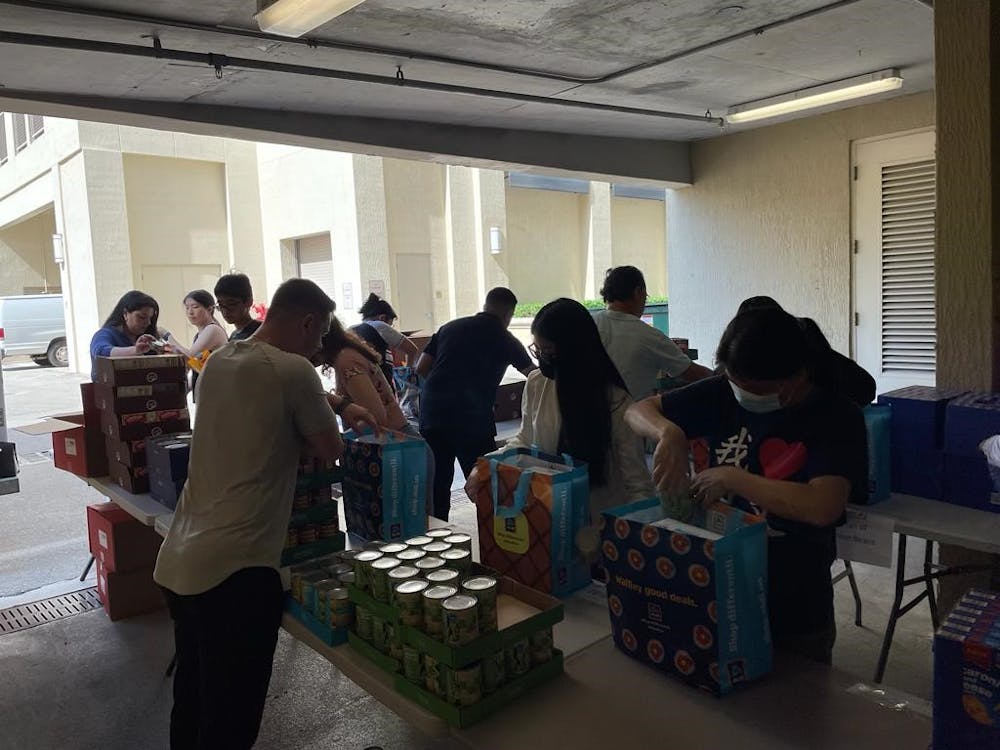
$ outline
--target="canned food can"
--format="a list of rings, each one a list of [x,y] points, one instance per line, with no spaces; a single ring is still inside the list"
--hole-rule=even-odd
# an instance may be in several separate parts
[[[384,555],[393,557],[409,548],[406,544],[399,542],[390,542],[388,543],[382,543],[378,548]]]
[[[423,551],[429,555],[434,556],[440,556],[442,553],[452,549],[452,545],[448,544],[444,542],[435,540],[423,547]]]
[[[334,519],[323,523],[318,526],[318,539],[328,539],[335,538],[339,533],[339,525],[338,520]]]
[[[458,571],[447,568],[439,568],[441,569],[431,571],[425,575],[426,580],[434,584],[445,584],[458,586],[460,582],[460,575]]]
[[[431,556],[426,556],[414,562],[414,567],[421,571],[421,574],[425,575],[432,571],[440,569],[445,567],[445,561],[440,558]]]
[[[362,550],[365,551],[380,551],[381,546],[382,546],[386,543],[381,540],[370,540],[364,544]]]
[[[399,613],[401,623],[405,625],[419,629],[424,629],[424,609],[423,594],[430,585],[427,581],[416,579],[411,579],[397,584],[393,595],[394,603]]]
[[[423,656],[420,651],[409,645],[403,645],[403,670],[405,679],[416,684],[424,684],[424,671]]]
[[[311,489],[309,492],[311,503],[313,505],[323,505],[332,502],[332,485],[324,485]]]
[[[434,657],[428,654],[423,655],[424,671],[424,684],[428,691],[436,695],[441,695],[445,692],[443,684],[441,680],[441,666],[439,661]]]
[[[448,567],[457,570],[462,574],[466,574],[471,570],[472,562],[472,558],[471,554],[468,550],[456,548],[451,549],[442,553],[440,557]]]
[[[285,548],[293,548],[298,546],[299,542],[298,532],[297,529],[290,527],[287,533]]]
[[[339,557],[343,562],[352,566],[352,570],[356,572],[355,564],[355,560],[360,550],[351,549],[349,550],[343,550],[338,553]]]
[[[339,562],[327,567],[327,569],[331,576],[338,578],[346,573],[353,572],[353,567],[350,563]]]
[[[366,550],[359,553],[354,560],[356,580],[356,585],[362,590],[371,593],[371,564],[375,561],[383,557],[382,553],[374,550]]]
[[[330,615],[330,610],[328,598],[330,592],[339,587],[339,580],[327,578],[314,584],[314,595],[315,605],[313,611],[314,616],[323,623],[329,623]]]
[[[332,627],[337,628],[350,628],[354,621],[354,603],[350,600],[348,590],[342,587],[338,587],[328,592],[327,596],[329,613],[330,613],[328,624]]]
[[[498,628],[497,599],[499,586],[496,579],[488,576],[478,576],[467,580],[461,585],[464,593],[475,596],[478,602],[478,610],[479,628],[481,633],[495,632]]]
[[[355,612],[355,633],[362,639],[370,643],[373,638],[373,621],[371,612],[363,607],[357,606]]]
[[[318,528],[316,524],[312,523],[302,525],[298,529],[298,540],[300,545],[310,544],[316,542],[318,535]]]
[[[414,567],[402,564],[388,570],[389,603],[395,603],[394,594],[395,596],[395,587],[400,583],[407,580],[417,579],[419,576],[419,571]]]
[[[308,492],[302,492],[294,496],[292,505],[293,511],[303,510],[308,509],[311,505],[312,500]]]
[[[377,615],[372,614],[372,645],[379,651],[383,653],[388,653],[388,646],[386,626],[386,621]]]
[[[553,634],[551,628],[545,628],[534,632],[529,636],[530,652],[530,658],[532,666],[543,664],[551,660],[553,652]]]
[[[312,573],[320,572],[318,568],[311,564],[295,566],[290,569],[290,592],[293,599],[300,604],[303,602],[302,594],[302,576]]]
[[[463,668],[453,670],[453,679],[457,695],[457,704],[461,706],[469,706],[474,705],[482,700],[482,670],[479,662]]]
[[[472,538],[470,535],[463,533],[456,533],[443,539],[443,541],[453,547],[464,549],[472,554]]]
[[[356,575],[353,571],[349,571],[338,576],[338,579],[344,587],[356,585]]]
[[[424,550],[417,548],[407,548],[406,550],[397,554],[396,557],[406,564],[411,564],[427,556],[427,554]]]
[[[531,663],[529,639],[525,638],[510,645],[505,649],[505,672],[508,679],[512,679],[527,673],[530,669]]]
[[[398,559],[390,557],[382,557],[372,562],[369,570],[370,580],[370,588],[372,596],[378,601],[388,603],[391,590],[389,584],[389,572],[394,568],[399,567],[401,563]]]
[[[460,698],[458,686],[455,677],[455,670],[443,664],[439,666],[440,676],[440,682],[443,682],[444,694],[440,696],[453,705],[458,705]]]
[[[442,610],[444,633],[444,642],[452,646],[461,646],[470,643],[479,637],[479,630],[477,618],[477,601],[475,597],[463,594],[459,594],[443,601],[441,606]]]
[[[403,653],[402,648],[403,646],[401,638],[395,623],[386,620],[385,627],[387,649],[386,653],[392,658],[401,661],[403,657]]]
[[[424,632],[438,640],[442,640],[444,627],[442,605],[445,600],[450,598],[458,593],[457,587],[448,585],[434,585],[427,588],[423,593]]]
[[[501,650],[487,656],[481,663],[482,669],[482,678],[483,692],[487,694],[492,693],[501,687],[505,681],[505,652]]]
[[[299,603],[306,609],[311,612],[315,610],[316,603],[315,598],[315,585],[319,582],[327,578],[325,571],[316,571],[301,576],[301,600]]]
[[[432,537],[421,535],[405,540],[405,543],[408,547],[415,548],[422,548],[433,541]]]
[[[429,529],[424,535],[434,540],[441,540],[456,533],[452,528],[448,527],[439,528]]]

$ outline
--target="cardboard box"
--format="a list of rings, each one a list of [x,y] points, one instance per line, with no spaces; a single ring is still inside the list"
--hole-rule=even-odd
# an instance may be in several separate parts
[[[148,480],[149,482],[149,493],[152,498],[165,507],[171,510],[175,510],[179,501],[186,480],[175,481],[166,478],[150,476]]]
[[[141,385],[170,382],[185,383],[187,370],[184,357],[177,355],[147,355],[145,356],[116,358],[102,357],[96,358],[95,375],[94,383],[115,386]]]
[[[31,435],[52,434],[53,458],[56,467],[83,477],[99,477],[107,474],[107,457],[103,438],[101,434],[100,413],[95,404],[93,384],[87,383],[81,385],[82,412],[51,416],[40,422],[16,428],[20,432]]]
[[[945,483],[943,499],[948,502],[987,511],[1000,512],[1000,465],[991,466],[981,446],[984,442],[1000,434],[1000,394],[988,393],[969,393],[951,400],[946,407],[944,441]],[[996,448],[992,448],[995,460]],[[985,447],[990,450],[988,442]]]
[[[116,414],[109,412],[102,412],[102,430],[104,435],[115,440],[130,441],[190,431],[191,426],[187,408],[128,414]]]
[[[101,562],[97,560],[97,585],[98,595],[110,619],[114,621],[159,610],[166,605],[161,589],[155,583],[152,578],[153,566],[127,572],[117,572],[108,570]]]
[[[108,474],[110,479],[128,492],[134,494],[147,494],[150,490],[150,485],[147,466],[132,467],[113,461],[108,461]]]
[[[403,332],[416,347],[418,351],[418,355],[411,358],[407,358],[405,364],[412,367],[416,365],[416,360],[419,359],[419,352],[423,351],[429,343],[433,335],[433,331],[422,330],[418,330],[407,333]],[[396,363],[400,365],[405,363]]]
[[[501,422],[515,420],[521,417],[522,398],[526,380],[506,380],[500,384],[497,390],[494,406],[494,418],[496,422]]]
[[[97,561],[114,573],[147,568],[154,565],[162,539],[152,527],[147,527],[113,502],[106,502],[87,506],[88,535],[90,550]]]
[[[145,466],[147,461],[146,440],[122,441],[105,437],[106,451],[109,461],[113,461],[133,467]]]
[[[182,482],[187,479],[192,437],[192,433],[182,433],[147,439],[146,444],[146,463],[151,478],[176,482]]]
[[[168,382],[129,386],[117,386],[102,384],[95,384],[95,399],[97,408],[103,411],[121,414],[187,408],[186,384]]]

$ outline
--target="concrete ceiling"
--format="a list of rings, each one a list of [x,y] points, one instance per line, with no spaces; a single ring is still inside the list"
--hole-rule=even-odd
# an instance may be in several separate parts
[[[593,152],[598,146],[635,154],[638,163],[621,167],[635,177],[685,182],[678,143],[719,135],[720,124],[696,117],[723,115],[728,106],[890,67],[901,68],[905,82],[899,96],[933,88],[933,10],[919,0],[545,0],[419,0],[413,1],[369,0],[309,35],[318,45],[259,34],[254,19],[256,0],[92,0],[88,2],[0,2],[0,107],[20,102],[25,110],[65,115],[67,106],[81,108],[99,119],[156,117],[328,140],[339,145],[546,165],[544,154],[520,153],[514,142],[534,143],[536,149]],[[671,156],[643,171],[639,153],[660,143]],[[226,55],[219,79],[206,54]],[[565,168],[586,173],[586,153]],[[165,52],[152,56],[154,36]]]

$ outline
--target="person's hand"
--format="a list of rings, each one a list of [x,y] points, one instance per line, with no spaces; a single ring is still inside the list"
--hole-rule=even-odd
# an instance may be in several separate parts
[[[485,477],[480,476],[479,467],[477,466],[469,473],[465,487],[465,491],[470,500],[475,503],[482,487],[487,482]]]
[[[697,474],[691,483],[696,496],[704,508],[709,506],[734,492],[733,484],[734,474],[742,470],[728,464],[707,469]]]
[[[135,347],[136,353],[140,355],[144,355],[152,349],[154,337],[148,334],[143,334],[136,340]]]
[[[678,495],[687,493],[690,482],[687,446],[686,441],[671,434],[666,434],[658,441],[653,458],[653,481],[659,491],[667,495]]]
[[[368,410],[356,404],[352,403],[344,407],[340,413],[341,418],[348,427],[358,433],[364,432],[366,428],[370,428],[376,436],[381,435],[381,430],[374,417]]]

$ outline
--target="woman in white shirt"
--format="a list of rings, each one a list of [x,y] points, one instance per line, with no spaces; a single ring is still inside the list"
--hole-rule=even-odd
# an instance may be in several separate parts
[[[638,438],[625,423],[625,414],[632,401],[621,377],[604,348],[591,313],[578,302],[563,297],[547,304],[537,314],[532,325],[533,343],[529,350],[538,361],[539,369],[529,374],[523,395],[522,421],[519,433],[507,444],[506,448],[536,446],[543,452],[559,455],[566,453],[589,465],[591,523],[596,523],[601,512],[606,508],[649,497],[655,493]],[[487,479],[473,471],[465,488],[471,499],[477,498],[479,485]]]

